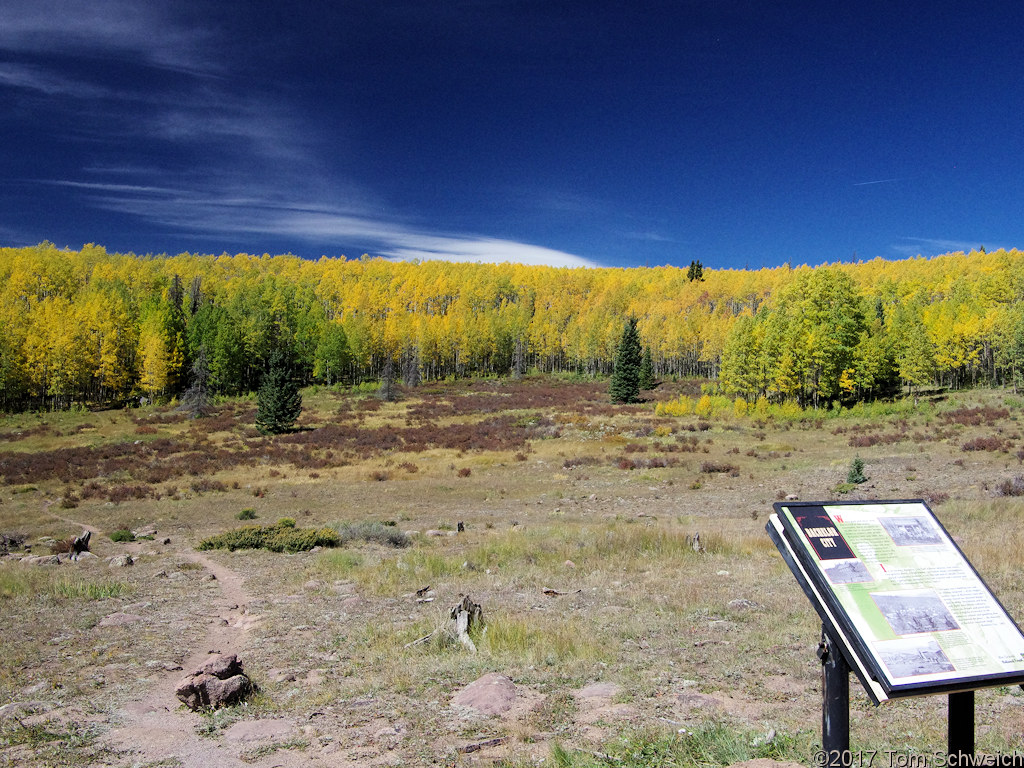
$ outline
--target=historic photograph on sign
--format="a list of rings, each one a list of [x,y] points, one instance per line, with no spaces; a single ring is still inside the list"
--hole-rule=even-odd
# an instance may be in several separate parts
[[[873,600],[896,635],[903,635],[927,633],[961,629],[942,601],[934,592],[923,591],[914,593],[905,592],[892,594],[878,593],[870,594]]]
[[[906,678],[954,671],[954,666],[935,641],[899,640],[878,644],[879,654],[893,678]]]
[[[937,529],[934,528],[926,518],[918,517],[901,518],[897,517],[880,517],[879,521],[883,527],[889,534],[897,546],[931,545],[944,543]]]
[[[828,620],[835,620],[839,632],[853,639],[852,649],[860,669],[870,668],[865,678],[877,680],[886,697],[918,694],[967,682],[1000,680],[1024,681],[1024,635],[922,500],[910,501],[777,503],[779,523],[804,574],[811,580]]]
[[[852,561],[842,562],[832,565],[827,565],[823,566],[823,570],[830,581],[834,584],[845,584],[869,582],[874,580],[864,564],[857,560]]]

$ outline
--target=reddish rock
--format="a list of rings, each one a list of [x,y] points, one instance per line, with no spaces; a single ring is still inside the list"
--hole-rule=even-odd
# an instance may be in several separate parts
[[[490,673],[476,680],[454,696],[452,702],[454,706],[467,708],[486,715],[497,715],[508,711],[512,707],[516,697],[516,687],[508,677],[495,673]]]
[[[250,680],[242,671],[241,662],[233,655],[214,655],[192,674],[179,681],[175,691],[177,698],[193,710],[204,708],[216,708],[234,703],[244,698],[252,692],[253,686]]]

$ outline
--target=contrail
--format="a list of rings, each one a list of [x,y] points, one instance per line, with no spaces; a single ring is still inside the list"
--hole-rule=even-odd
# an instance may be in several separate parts
[[[902,180],[901,178],[889,178],[891,179],[886,179],[869,181],[854,183],[853,186],[860,186],[880,184],[887,183],[896,182]]]

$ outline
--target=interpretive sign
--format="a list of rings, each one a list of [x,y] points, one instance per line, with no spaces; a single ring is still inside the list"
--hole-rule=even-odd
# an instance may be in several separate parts
[[[851,666],[876,704],[890,698],[959,691],[1024,682],[1024,635],[923,500],[910,501],[777,503],[767,529],[834,639],[842,645]]]

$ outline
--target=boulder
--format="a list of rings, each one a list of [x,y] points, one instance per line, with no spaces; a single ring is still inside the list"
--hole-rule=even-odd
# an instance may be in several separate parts
[[[217,708],[238,702],[250,694],[254,689],[251,680],[244,674],[240,660],[234,654],[226,655],[217,654],[212,656],[190,675],[182,679],[176,686],[175,693],[178,699],[191,709]]]
[[[134,564],[133,558],[128,554],[121,554],[109,558],[108,562],[110,568],[126,567]]]
[[[473,710],[477,713],[487,715],[496,715],[501,714],[511,709],[516,697],[516,686],[508,677],[495,673],[490,673],[476,680],[454,696],[452,702],[454,706]]]

